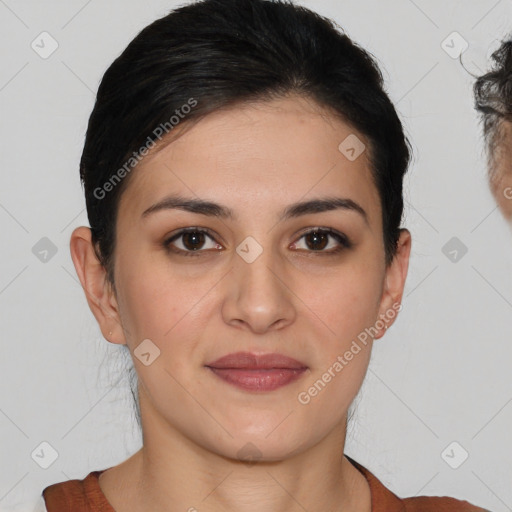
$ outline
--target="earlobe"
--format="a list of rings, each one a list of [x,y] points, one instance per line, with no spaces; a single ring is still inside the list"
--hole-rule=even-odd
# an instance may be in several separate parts
[[[121,327],[116,298],[111,285],[108,281],[106,270],[97,257],[92,242],[90,228],[81,226],[75,229],[71,235],[70,246],[71,256],[89,306],[99,325],[104,337],[113,343],[125,344],[124,334]]]
[[[400,230],[400,235],[395,256],[393,260],[386,270],[386,274],[384,282],[384,287],[379,312],[379,316],[380,324],[385,324],[375,337],[375,339],[381,338],[389,327],[393,324],[399,312],[402,308],[401,303],[408,270],[412,241],[411,233],[405,228]]]

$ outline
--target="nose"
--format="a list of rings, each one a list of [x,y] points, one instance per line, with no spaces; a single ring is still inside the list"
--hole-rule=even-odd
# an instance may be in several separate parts
[[[294,305],[294,296],[290,279],[286,274],[285,268],[278,256],[273,254],[271,250],[264,250],[254,262],[249,263],[239,256],[235,256],[232,270],[227,277],[228,283],[227,293],[222,306],[222,314],[225,322],[233,326],[246,329],[258,334],[280,329],[294,322],[296,315],[296,309]]]

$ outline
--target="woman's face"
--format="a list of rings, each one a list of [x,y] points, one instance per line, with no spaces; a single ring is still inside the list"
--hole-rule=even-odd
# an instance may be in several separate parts
[[[369,362],[372,340],[384,334],[383,319],[391,326],[396,315],[405,280],[410,244],[410,233],[403,231],[399,253],[390,267],[386,267],[379,196],[371,175],[366,149],[355,159],[364,142],[362,135],[305,99],[293,97],[233,108],[207,116],[166,147],[142,160],[134,171],[119,204],[115,258],[116,295],[110,296],[109,303],[122,329],[106,315],[96,314],[105,336],[115,343],[128,343],[139,379],[143,429],[173,432],[206,449],[228,457],[275,460],[308,449],[329,435],[342,432],[347,412],[362,383]],[[301,362],[302,370],[213,369],[207,365],[226,355],[239,352],[281,354]],[[216,207],[174,207],[169,199],[179,197],[190,206],[196,201],[215,203]],[[339,201],[336,207],[315,206],[311,201]],[[179,236],[180,230],[194,228],[196,232]],[[324,232],[308,234],[317,227]]]
[[[512,228],[512,123],[506,121],[502,121],[499,128],[499,142],[494,149],[494,168],[491,174],[490,184],[492,192],[503,215]]]

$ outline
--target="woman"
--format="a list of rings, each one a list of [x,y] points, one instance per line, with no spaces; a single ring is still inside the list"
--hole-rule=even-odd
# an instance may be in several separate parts
[[[478,78],[474,85],[475,107],[479,113],[482,124],[487,156],[489,184],[494,197],[504,217],[512,228],[512,103],[512,37],[510,34],[492,54],[492,69]]]
[[[400,226],[403,208],[402,181],[410,160],[409,145],[394,108],[383,89],[382,77],[374,59],[327,20],[292,3],[261,0],[207,0],[182,7],[144,29],[105,73],[89,123],[80,169],[91,228],[78,227],[71,236],[71,255],[90,306],[106,339],[129,348],[137,374],[143,447],[120,465],[91,473],[84,479],[54,484],[43,491],[47,511],[281,511],[351,511],[448,510],[475,511],[483,509],[453,498],[421,497],[399,499],[364,467],[343,454],[349,409],[365,378],[374,339],[381,338],[400,310],[411,245],[411,234]]]

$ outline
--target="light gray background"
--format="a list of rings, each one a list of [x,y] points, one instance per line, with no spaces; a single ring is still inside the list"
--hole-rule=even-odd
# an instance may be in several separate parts
[[[379,58],[390,92],[415,147],[415,159],[406,182],[407,211],[404,224],[413,234],[413,248],[402,313],[397,322],[376,345],[345,451],[372,471],[399,496],[450,495],[499,512],[512,511],[512,340],[512,233],[496,208],[487,187],[480,132],[473,106],[471,73],[481,73],[497,40],[512,30],[512,3],[508,0],[449,1],[443,0],[305,0],[300,3],[336,20],[349,35]],[[166,0],[89,0],[44,1],[0,0],[0,24],[2,63],[0,71],[1,139],[0,225],[2,236],[0,255],[1,364],[0,417],[1,449],[0,510],[28,510],[15,504],[34,501],[44,486],[118,464],[141,446],[126,379],[114,386],[122,374],[117,348],[103,339],[86,302],[69,255],[69,237],[75,226],[87,224],[78,168],[87,120],[93,106],[96,88],[107,67],[141,29],[182,2]],[[463,56],[463,66],[444,51],[440,43],[455,30],[470,44]],[[43,30],[49,32],[60,46],[48,59],[42,59],[30,46]],[[42,469],[30,455],[45,440],[60,454],[48,469]],[[452,469],[440,455],[455,440],[470,454],[458,469]],[[32,253],[32,246],[46,236],[57,246],[57,253],[44,264]],[[455,236],[469,249],[459,261],[453,263],[441,250]]]

